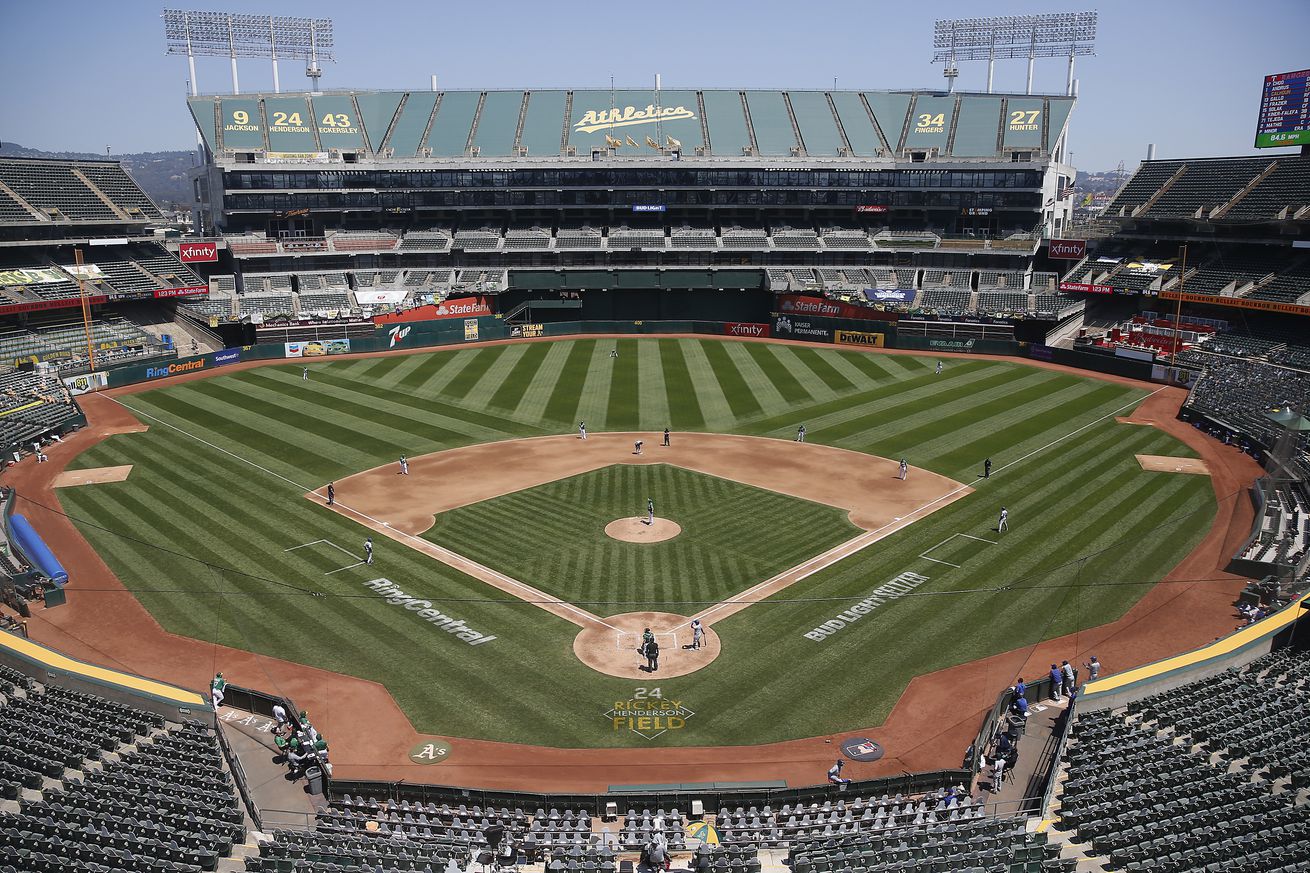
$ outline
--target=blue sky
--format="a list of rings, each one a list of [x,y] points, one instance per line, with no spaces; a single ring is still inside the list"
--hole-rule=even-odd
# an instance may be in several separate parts
[[[618,85],[646,86],[659,71],[666,87],[817,88],[879,88],[942,87],[941,66],[929,63],[934,19],[1098,8],[1101,20],[1097,55],[1078,61],[1081,98],[1070,128],[1074,164],[1085,170],[1107,170],[1123,160],[1131,169],[1144,154],[1147,142],[1156,142],[1159,158],[1250,153],[1263,75],[1310,67],[1310,3],[1305,0],[1108,0],[1098,3],[926,3],[669,0],[653,3],[440,2],[234,2],[205,9],[334,18],[338,61],[327,65],[322,87],[426,88],[434,72],[443,88],[607,87],[612,75]],[[59,2],[0,0],[0,29],[7,35],[0,59],[0,139],[38,148],[119,153],[189,147],[195,139],[185,103],[186,59],[164,55],[160,5],[134,0]],[[226,58],[198,59],[198,77],[202,93],[231,89]],[[1064,60],[1038,60],[1035,91],[1063,91]],[[272,88],[267,61],[241,60],[241,91]],[[1025,62],[998,62],[996,90],[1023,90]],[[984,64],[963,62],[958,88],[983,90]],[[280,70],[284,90],[306,86],[299,64],[286,60]]]

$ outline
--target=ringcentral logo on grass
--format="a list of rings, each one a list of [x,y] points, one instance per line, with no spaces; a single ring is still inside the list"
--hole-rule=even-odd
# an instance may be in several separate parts
[[[498,638],[493,635],[485,635],[468,627],[464,621],[444,614],[433,608],[431,601],[413,597],[400,590],[393,582],[384,577],[362,583],[386,599],[389,604],[400,606],[415,613],[421,618],[473,646],[484,644]]]

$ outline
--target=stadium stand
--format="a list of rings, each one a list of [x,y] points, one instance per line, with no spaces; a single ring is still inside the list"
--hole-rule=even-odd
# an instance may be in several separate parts
[[[1278,427],[1266,418],[1267,412],[1289,401],[1304,401],[1307,382],[1306,373],[1256,361],[1218,355],[1204,355],[1204,372],[1196,382],[1187,402],[1187,407],[1195,409],[1241,433],[1249,434],[1267,446],[1273,445],[1278,435]],[[1232,351],[1232,345],[1216,347]],[[1229,343],[1239,338],[1231,337]]]
[[[84,420],[79,409],[60,383],[46,380],[32,372],[13,371],[0,373],[0,449],[10,452],[48,434],[65,432]]]
[[[39,211],[46,221],[108,223],[143,222],[163,217],[116,161],[77,161],[0,157],[0,183],[29,206]],[[14,209],[17,203],[7,192],[5,199],[12,204],[4,213],[3,221],[30,222],[33,217],[30,211]]]
[[[1262,873],[1306,870],[1310,856],[1310,807],[1300,803],[1296,794],[1310,783],[1310,756],[1298,727],[1310,713],[1310,656],[1285,649],[1253,660],[1248,665],[1130,702],[1126,707],[1078,715],[1066,750],[1067,772],[1060,785],[1060,823],[1112,868],[1166,872],[1216,870]]]
[[[1256,520],[1257,531],[1250,543],[1237,555],[1242,559],[1261,563],[1297,566],[1310,548],[1310,495],[1305,482],[1258,480],[1255,487],[1261,490],[1264,508]]]

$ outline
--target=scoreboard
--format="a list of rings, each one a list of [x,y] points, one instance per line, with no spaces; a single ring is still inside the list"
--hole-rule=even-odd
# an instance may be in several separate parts
[[[1256,148],[1284,147],[1310,144],[1310,69],[1265,76],[1255,144]]]

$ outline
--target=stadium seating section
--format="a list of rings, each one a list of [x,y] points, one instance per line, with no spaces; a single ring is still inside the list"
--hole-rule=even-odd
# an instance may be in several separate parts
[[[0,871],[97,871],[113,869],[174,872],[216,870],[219,858],[230,855],[234,844],[245,840],[244,815],[212,730],[197,723],[166,723],[162,717],[92,695],[53,686],[42,686],[17,671],[4,667],[0,672],[0,792],[12,805],[0,815]]]
[[[205,286],[206,282],[176,257],[156,243],[140,241],[124,246],[84,249],[86,267],[82,272],[87,293],[92,296],[134,294],[149,297],[159,289]],[[74,270],[72,251],[41,255],[25,254],[20,249],[18,254],[0,258],[0,312],[6,304],[77,297],[81,294]],[[27,276],[38,281],[26,282],[15,278],[5,279],[3,273],[20,270],[41,271]]]
[[[1263,480],[1256,484],[1264,493],[1264,511],[1257,521],[1258,531],[1252,541],[1240,555],[1244,559],[1256,562],[1296,566],[1310,547],[1310,492],[1305,483],[1297,481],[1273,482]]]
[[[54,380],[46,380],[30,372],[11,371],[0,374],[0,449],[10,450],[14,447],[25,446],[33,440],[50,432],[63,430],[69,423],[80,416],[78,409],[67,395],[62,385]]]
[[[114,224],[163,220],[162,214],[116,161],[70,161],[0,157],[0,222],[82,222]]]
[[[1310,206],[1310,161],[1300,155],[1281,155],[1244,158],[1212,158],[1146,162],[1107,207],[1105,214],[1113,217],[1196,218],[1217,221],[1272,221],[1293,218]]]
[[[1310,656],[1285,649],[1257,659],[1243,667],[1133,701],[1125,709],[1103,710],[1078,716],[1066,752],[1067,769],[1060,798],[1061,827],[1070,830],[1112,869],[1171,873],[1218,870],[1251,873],[1305,872],[1310,856],[1310,806],[1299,803],[1297,793],[1310,785],[1310,751],[1304,743],[1304,723],[1310,715]]]

